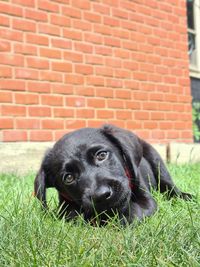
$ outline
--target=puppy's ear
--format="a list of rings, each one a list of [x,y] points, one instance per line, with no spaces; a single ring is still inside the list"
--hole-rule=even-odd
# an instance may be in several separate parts
[[[125,164],[125,168],[129,168],[128,169],[129,174],[134,174],[134,180],[137,181],[138,175],[138,167],[143,155],[143,149],[141,144],[141,140],[136,135],[131,132],[127,130],[122,129],[112,125],[106,125],[104,126],[103,127],[103,132],[106,137],[119,149],[123,158]]]
[[[41,202],[44,208],[49,208],[47,207],[46,196],[46,188],[53,187],[54,187],[53,179],[51,175],[50,168],[51,150],[48,150],[45,155],[40,168],[35,178],[34,185],[34,191],[35,195]]]

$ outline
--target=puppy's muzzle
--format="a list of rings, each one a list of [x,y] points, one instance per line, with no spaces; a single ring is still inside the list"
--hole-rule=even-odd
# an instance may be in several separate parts
[[[106,185],[103,185],[99,187],[94,191],[92,192],[90,191],[87,195],[88,200],[92,203],[97,204],[105,203],[109,201],[112,197],[113,193],[113,191],[111,187]]]

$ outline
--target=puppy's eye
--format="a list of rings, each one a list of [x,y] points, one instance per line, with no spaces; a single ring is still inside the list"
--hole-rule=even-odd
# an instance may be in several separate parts
[[[108,152],[106,151],[100,151],[96,153],[95,157],[97,161],[101,162],[107,159],[108,157]]]
[[[65,173],[62,178],[63,183],[67,185],[71,184],[75,179],[74,175],[70,173]]]

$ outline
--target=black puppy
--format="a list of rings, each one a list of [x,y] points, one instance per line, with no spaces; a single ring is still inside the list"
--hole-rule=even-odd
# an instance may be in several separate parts
[[[192,198],[190,194],[182,193],[174,184],[161,158],[152,146],[141,139],[131,132],[111,125],[106,125],[101,128],[84,128],[65,135],[56,143],[53,148],[46,153],[40,169],[35,179],[35,194],[42,203],[45,208],[47,208],[46,197],[46,188],[54,187],[58,190],[59,200],[60,214],[64,214],[67,218],[72,219],[78,214],[83,213],[85,220],[91,220],[98,214],[101,223],[106,221],[108,217],[118,214],[121,221],[131,223],[134,218],[142,219],[143,217],[152,215],[156,209],[156,203],[150,192],[151,188],[167,193],[169,197],[178,196],[184,199]]]

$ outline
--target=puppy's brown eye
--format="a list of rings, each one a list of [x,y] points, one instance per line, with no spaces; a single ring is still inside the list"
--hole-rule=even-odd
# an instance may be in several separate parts
[[[62,178],[63,183],[69,185],[67,184],[71,184],[75,179],[74,175],[70,173],[65,173]]]
[[[107,159],[108,157],[108,152],[106,151],[99,151],[101,152],[97,152],[96,156],[96,160],[99,161],[103,161]]]

